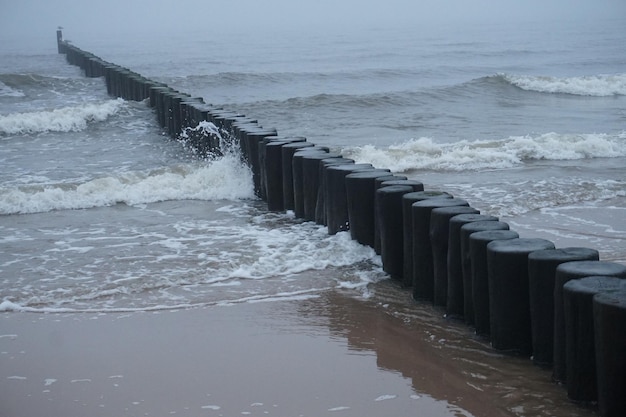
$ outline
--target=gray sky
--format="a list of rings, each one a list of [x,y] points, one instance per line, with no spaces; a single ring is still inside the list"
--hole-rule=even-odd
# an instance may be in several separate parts
[[[464,21],[507,20],[513,23],[525,20],[544,20],[551,21],[581,19],[596,19],[608,16],[626,16],[626,0],[376,0],[131,0],[0,0],[0,40],[29,36],[51,36],[58,25],[65,26],[67,33],[79,35],[83,32],[106,35],[111,30],[124,33],[149,32],[158,27],[167,30],[175,30],[181,26],[227,31],[240,31],[250,28],[260,29],[287,26],[308,30],[333,29],[348,30],[353,27],[413,24],[424,25]]]

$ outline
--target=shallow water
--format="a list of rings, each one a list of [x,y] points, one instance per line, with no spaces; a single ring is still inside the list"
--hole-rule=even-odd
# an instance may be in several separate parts
[[[42,312],[61,311],[99,311],[154,310],[241,302],[265,299],[304,298],[339,285],[365,289],[367,283],[384,278],[374,251],[351,240],[348,232],[330,237],[324,227],[295,220],[292,215],[265,213],[260,202],[238,203],[219,201],[170,201],[134,206],[119,204],[112,207],[0,217],[5,251],[2,258],[5,301],[2,308]],[[302,273],[318,269],[318,274],[303,280]]]
[[[596,413],[567,401],[564,388],[551,382],[550,372],[533,366],[529,358],[514,357],[495,352],[465,325],[444,319],[439,309],[410,301],[409,293],[386,280],[370,286],[370,298],[355,297],[351,290],[326,290],[311,298],[296,300],[257,300],[236,305],[209,306],[170,311],[85,314],[47,314],[17,313],[0,317],[1,398],[5,408],[28,416],[45,409],[56,415],[138,415],[159,415],[165,412],[178,415],[197,415],[198,411],[210,415],[334,415],[351,416],[424,414],[431,416],[592,416]],[[301,278],[316,279],[313,273]]]

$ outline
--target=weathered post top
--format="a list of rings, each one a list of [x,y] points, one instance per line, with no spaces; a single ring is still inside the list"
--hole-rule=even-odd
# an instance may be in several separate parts
[[[58,53],[62,53],[62,45],[61,47],[63,40],[62,31],[62,27],[58,27],[57,32],[57,37]]]

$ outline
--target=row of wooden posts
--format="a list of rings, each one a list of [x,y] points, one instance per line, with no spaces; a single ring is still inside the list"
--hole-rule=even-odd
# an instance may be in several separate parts
[[[88,77],[104,77],[109,95],[130,100],[147,100],[155,110],[159,124],[173,138],[203,122],[210,122],[222,135],[203,130],[185,139],[201,155],[219,153],[221,139],[227,134],[240,145],[242,157],[252,171],[255,194],[266,202],[270,211],[293,211],[296,217],[326,226],[330,235],[345,231],[359,243],[370,246],[381,256],[383,269],[419,302],[430,302],[444,309],[448,317],[464,321],[489,340],[495,350],[531,356],[536,365],[552,369],[553,380],[566,385],[568,398],[581,403],[598,403],[601,416],[626,416],[626,265],[599,260],[598,250],[582,247],[556,248],[551,241],[537,238],[522,238],[496,217],[481,213],[466,201],[439,190],[425,190],[422,183],[367,164],[360,163],[309,142],[304,137],[280,137],[276,130],[261,127],[257,121],[241,114],[204,103],[203,99],[179,92],[168,86],[145,78],[131,70],[107,62],[64,41],[59,30],[57,34],[59,52],[66,55],[68,62],[80,66]]]

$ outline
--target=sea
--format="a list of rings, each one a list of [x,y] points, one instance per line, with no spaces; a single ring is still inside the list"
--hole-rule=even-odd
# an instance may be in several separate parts
[[[545,237],[560,247],[580,246],[598,249],[602,260],[626,262],[626,20],[618,16],[604,21],[544,23],[421,26],[393,25],[351,30],[280,30],[218,32],[182,25],[180,31],[95,34],[65,28],[63,37],[82,49],[213,104],[245,114],[284,136],[301,136],[351,158],[424,182],[426,189],[442,190],[464,199],[485,214],[496,215],[524,237]],[[254,196],[250,169],[241,163],[236,146],[220,158],[203,159],[162,131],[149,104],[108,97],[103,78],[89,78],[57,52],[54,27],[47,44],[25,39],[0,43],[0,312],[121,312],[173,310],[192,307],[309,299],[337,290],[358,298],[376,298],[376,285],[388,279],[374,250],[354,242],[347,231],[329,236],[325,227],[296,218],[292,212],[268,212],[265,203]]]

